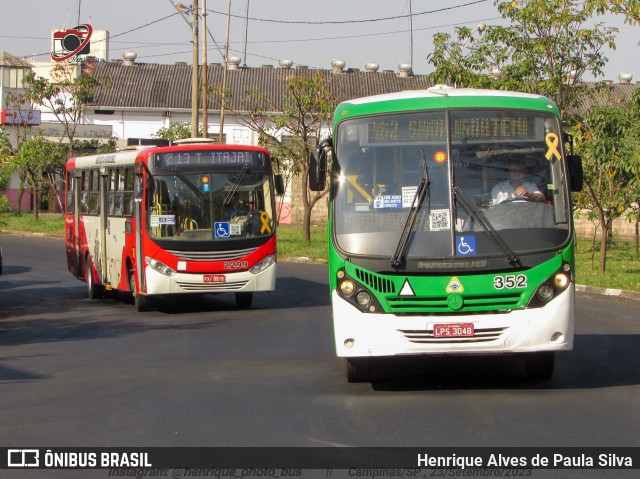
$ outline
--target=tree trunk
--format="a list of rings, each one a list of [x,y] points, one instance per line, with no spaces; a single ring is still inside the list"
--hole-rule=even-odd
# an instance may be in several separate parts
[[[21,212],[21,206],[22,200],[24,193],[24,191],[21,187],[18,194],[17,206],[18,206],[17,212],[20,216]]]
[[[303,241],[308,244],[311,242],[310,233],[311,218],[312,208],[309,201],[308,192],[308,174],[303,173],[301,176],[301,194],[303,205],[304,210],[303,223]]]
[[[606,269],[606,262],[608,241],[609,235],[610,225],[606,222],[602,224],[601,235],[601,241],[600,254],[599,269],[600,273],[605,273]]]
[[[33,203],[34,216],[36,220],[38,220],[39,204],[38,188],[34,185],[32,188],[32,194],[34,205]]]
[[[640,202],[636,203],[637,208],[635,221],[634,236],[634,244],[635,256],[638,257],[639,255],[639,230],[640,208]]]

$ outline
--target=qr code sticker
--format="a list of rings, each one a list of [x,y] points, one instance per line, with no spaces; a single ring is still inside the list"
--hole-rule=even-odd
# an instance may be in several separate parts
[[[441,231],[450,229],[450,223],[449,210],[434,210],[430,212],[429,225],[430,231]]]

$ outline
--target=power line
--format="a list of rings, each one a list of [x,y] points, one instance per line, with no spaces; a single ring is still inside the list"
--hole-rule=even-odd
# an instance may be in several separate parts
[[[331,40],[337,40],[378,36],[405,33],[410,30],[405,29],[403,30],[398,30],[374,33],[348,35],[325,37],[319,37],[300,39],[268,40],[264,40],[248,41],[249,44],[287,43],[309,42]],[[418,28],[414,28],[414,31],[419,31],[439,29],[467,24],[474,24],[478,22],[483,22],[502,19],[502,17],[491,17],[491,18],[468,21],[442,25]],[[239,41],[231,43],[240,43]]]
[[[232,17],[255,21],[272,23],[289,24],[323,25],[340,24],[346,24],[367,23],[384,21],[402,19],[441,12],[461,8],[485,2],[489,0],[477,0],[463,4],[427,11],[412,14],[361,20],[326,21],[293,21],[283,20],[265,19],[250,17],[245,17],[237,15],[231,15]],[[207,9],[208,12],[217,14],[227,16],[227,12],[222,12],[215,10]]]
[[[178,14],[178,12],[174,12],[174,13],[150,22],[140,26],[124,32],[111,36],[107,39],[103,40],[96,41],[101,42],[113,39],[133,32],[147,27],[165,20],[174,16]],[[25,56],[21,58],[31,57],[35,57],[39,56],[50,55],[50,51],[45,53],[39,53]],[[8,38],[29,38],[27,37],[20,37],[2,36]]]

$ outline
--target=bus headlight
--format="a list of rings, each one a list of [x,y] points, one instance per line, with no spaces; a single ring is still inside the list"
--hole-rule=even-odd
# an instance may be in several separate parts
[[[571,268],[568,263],[564,263],[561,269],[539,286],[529,302],[528,307],[542,307],[563,291],[567,289],[571,282]]]
[[[538,289],[537,295],[544,301],[548,301],[552,298],[554,294],[554,288],[547,284],[542,284]]]
[[[371,299],[371,295],[366,291],[361,291],[357,294],[356,298],[357,302],[362,306],[366,306],[370,303]]]
[[[563,272],[564,273],[557,273],[554,278],[554,284],[557,288],[561,289],[565,289],[568,285],[570,280],[567,274]]]
[[[177,272],[171,268],[163,263],[159,261],[149,257],[145,257],[145,261],[147,265],[148,265],[153,269],[162,274],[166,276],[174,276]]]
[[[336,272],[337,283],[336,281],[336,290],[341,297],[361,311],[367,313],[382,313],[384,311],[374,293],[365,286],[347,275],[345,269],[341,269]]]
[[[340,290],[342,294],[346,296],[350,296],[354,293],[355,289],[355,283],[351,280],[345,280],[340,283]]]
[[[251,268],[249,271],[254,274],[257,274],[265,270],[273,264],[275,263],[276,259],[276,255],[274,254],[266,257]]]

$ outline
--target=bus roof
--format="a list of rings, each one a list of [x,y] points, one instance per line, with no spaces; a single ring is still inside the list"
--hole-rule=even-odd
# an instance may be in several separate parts
[[[122,166],[133,165],[138,157],[143,158],[147,156],[152,151],[154,153],[164,153],[174,151],[222,150],[223,151],[238,150],[259,151],[268,153],[268,150],[263,147],[257,146],[239,145],[212,143],[203,143],[188,142],[180,145],[164,146],[153,146],[153,145],[121,150],[116,152],[93,155],[82,156],[69,158],[67,161],[67,169],[80,168],[88,168],[98,166]]]
[[[335,117],[336,122],[346,117],[395,111],[411,111],[427,109],[460,108],[506,108],[539,110],[552,112],[559,116],[559,111],[555,103],[547,97],[540,95],[517,92],[498,90],[455,88],[442,85],[438,85],[424,90],[415,90],[371,96],[346,101],[337,106]]]

